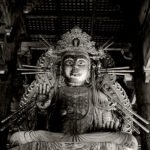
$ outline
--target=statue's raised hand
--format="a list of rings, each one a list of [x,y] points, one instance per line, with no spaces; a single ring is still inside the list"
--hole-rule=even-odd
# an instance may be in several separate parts
[[[37,104],[38,108],[42,109],[46,109],[51,103],[51,97],[53,90],[49,84],[45,83],[41,84],[39,84],[38,89]]]
[[[52,86],[46,83],[42,83],[44,84],[39,84],[38,89],[38,93],[41,95],[48,95],[50,91],[51,87]]]

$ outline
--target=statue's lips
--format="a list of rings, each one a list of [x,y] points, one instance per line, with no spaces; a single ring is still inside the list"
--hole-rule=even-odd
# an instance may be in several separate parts
[[[81,74],[77,73],[73,73],[73,75],[72,73],[70,77],[73,78],[81,76]]]

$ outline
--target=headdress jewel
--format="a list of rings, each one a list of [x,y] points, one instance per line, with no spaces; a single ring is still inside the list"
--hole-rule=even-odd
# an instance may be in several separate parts
[[[61,40],[60,39],[57,43],[56,49],[58,53],[67,52],[73,52],[78,51],[90,54],[91,55],[98,55],[98,52],[95,47],[95,42],[91,41],[91,35],[90,37],[87,33],[83,32],[82,31],[79,27],[75,26],[70,32],[66,32],[66,33],[62,35]]]

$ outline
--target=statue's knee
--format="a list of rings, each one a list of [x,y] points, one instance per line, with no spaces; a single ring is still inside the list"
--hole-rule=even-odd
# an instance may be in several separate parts
[[[129,147],[131,150],[138,150],[138,143],[136,138],[132,135],[131,136],[131,140],[130,138],[131,141]]]
[[[21,144],[25,144],[27,142],[24,135],[25,135],[25,132],[23,131],[19,132],[17,132],[11,135],[9,140],[11,144],[16,145]]]
[[[14,145],[18,145],[16,144],[20,143],[20,139],[19,135],[20,137],[19,132],[15,132],[17,133],[12,134],[9,139],[10,143]]]

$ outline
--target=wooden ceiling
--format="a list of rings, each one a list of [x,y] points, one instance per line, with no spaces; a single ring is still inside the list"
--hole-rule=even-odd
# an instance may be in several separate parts
[[[116,39],[131,40],[130,36],[134,34],[134,32],[136,21],[136,11],[137,7],[137,3],[132,2],[132,3],[127,0],[123,0],[121,4],[119,0],[40,0],[35,3],[26,3],[24,7],[24,23],[26,32],[30,38],[30,40],[37,41],[39,40],[39,34],[43,35],[50,41],[54,42],[58,39],[60,35],[66,32],[72,28],[77,25],[93,37],[93,40],[101,44],[112,38],[112,37]]]
[[[123,1],[115,0],[1,0],[1,17],[0,24],[1,22],[0,31],[0,37],[2,34],[7,32],[6,29],[9,28],[16,30],[18,29],[18,23],[21,27],[21,31],[23,39],[30,41],[39,41],[39,34],[41,34],[51,42],[55,42],[59,39],[60,35],[64,33],[72,28],[77,25],[93,37],[93,40],[100,44],[101,44],[112,38],[122,40],[123,42],[132,40],[133,36],[136,31],[137,23],[137,17],[140,5],[138,0],[121,0]],[[17,21],[17,17],[21,17],[21,20]]]

